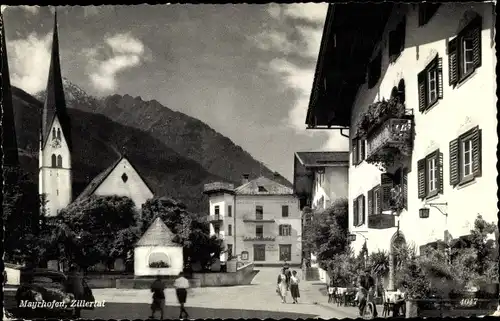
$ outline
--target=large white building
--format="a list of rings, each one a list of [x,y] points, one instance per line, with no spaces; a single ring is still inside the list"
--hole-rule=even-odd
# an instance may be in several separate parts
[[[396,243],[414,244],[419,250],[440,240],[448,241],[468,235],[478,214],[491,223],[497,221],[497,193],[496,146],[498,142],[496,114],[496,62],[494,45],[495,23],[495,7],[493,3],[401,4],[386,3],[374,5],[366,4],[330,5],[327,16],[310,104],[306,123],[312,128],[349,128],[351,161],[349,168],[349,203],[350,231],[358,236],[352,245],[358,252],[366,240],[369,253],[381,249],[390,253]],[[393,288],[393,274],[389,273],[388,287]]]
[[[209,218],[211,235],[216,235],[223,239],[224,247],[228,257],[238,256],[240,260],[253,262],[258,266],[281,266],[285,261],[296,266],[301,263],[301,213],[299,207],[299,200],[294,194],[293,190],[272,180],[262,176],[253,180],[248,181],[248,175],[244,175],[242,185],[236,188],[231,184],[218,182],[206,184],[203,192],[209,196],[210,208]]]

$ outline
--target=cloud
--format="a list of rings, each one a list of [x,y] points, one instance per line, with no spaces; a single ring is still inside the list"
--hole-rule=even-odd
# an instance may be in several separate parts
[[[84,17],[94,16],[99,14],[99,8],[96,6],[84,6],[83,9],[83,13]]]
[[[39,12],[40,8],[39,6],[35,6],[21,5],[22,6],[18,6],[29,13],[33,14],[31,15],[35,15]]]
[[[41,37],[37,37],[33,32],[25,39],[20,39],[7,42],[8,55],[12,58],[9,62],[11,71],[11,80],[13,85],[21,88],[31,94],[35,94],[45,89],[48,75],[50,60],[50,46],[52,42],[51,32]]]
[[[89,58],[89,77],[93,86],[102,93],[111,92],[117,88],[117,82],[116,78],[118,74],[123,71],[137,66],[144,62],[147,58],[145,55],[145,47],[142,42],[128,33],[121,33],[105,39],[105,46],[100,48],[91,48],[86,50],[87,57]],[[99,59],[100,54],[107,49],[110,52],[104,60]]]
[[[291,18],[302,19],[315,23],[323,24],[325,17],[326,19],[326,14],[328,6],[328,3],[295,3],[288,5],[284,6],[284,15]]]

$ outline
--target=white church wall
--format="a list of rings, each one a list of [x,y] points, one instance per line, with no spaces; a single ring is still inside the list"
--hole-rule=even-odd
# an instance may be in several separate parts
[[[115,195],[128,197],[132,199],[138,209],[140,209],[145,202],[153,197],[153,193],[148,187],[138,173],[134,169],[130,163],[125,157],[120,162],[94,192],[95,195],[104,196],[110,196]]]
[[[44,149],[40,151],[39,164],[40,168],[39,175],[39,194],[46,194],[46,216],[56,216],[58,211],[70,204],[72,200],[71,155],[67,142],[63,134],[59,120],[55,117],[49,137]],[[52,129],[61,132],[59,144],[55,144],[53,139]],[[53,154],[55,158],[55,165],[53,162]]]

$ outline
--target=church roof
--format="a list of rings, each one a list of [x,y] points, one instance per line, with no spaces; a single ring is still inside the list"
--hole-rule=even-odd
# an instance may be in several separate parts
[[[77,197],[75,201],[79,201],[80,200],[91,196],[113,171],[123,159],[127,160],[132,168],[140,175],[136,168],[132,164],[126,157],[125,155],[121,155],[119,159],[106,169],[95,177],[87,186],[81,194]],[[151,192],[153,191],[146,181],[143,179],[144,182],[148,188]]]
[[[19,164],[18,149],[13,106],[9,71],[4,24],[3,15],[0,14],[1,22],[2,20],[1,31],[2,51],[1,70],[1,82],[0,84],[2,88],[2,120],[3,156],[3,164],[7,166],[18,166]]]
[[[236,194],[243,195],[292,195],[293,191],[292,189],[263,176],[262,176],[240,186],[235,189]]]
[[[57,22],[57,14],[54,15],[54,26],[51,58],[46,93],[46,97],[42,113],[41,134],[42,144],[42,148],[44,148],[49,138],[52,124],[56,115],[59,120],[64,137],[70,150],[72,149],[71,128],[70,119],[67,110],[64,93],[63,83],[61,74]]]
[[[177,247],[182,246],[177,243],[173,242],[175,236],[172,232],[161,219],[160,217],[157,217],[136,244],[137,248],[139,246],[175,246]]]

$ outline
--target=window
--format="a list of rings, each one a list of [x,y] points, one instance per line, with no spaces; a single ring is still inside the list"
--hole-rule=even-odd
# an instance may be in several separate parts
[[[218,205],[217,204],[214,208],[214,215],[219,215],[220,213],[220,206]]]
[[[59,155],[57,157],[57,166],[58,168],[62,168],[62,157],[63,156]]]
[[[52,139],[55,140],[56,138],[56,130],[54,127],[52,130]]]
[[[381,214],[381,210],[380,206],[381,202],[381,198],[380,185],[375,186],[372,190],[368,191],[368,201],[367,208],[368,216],[373,215]]]
[[[291,225],[285,224],[281,225],[279,225],[279,236],[290,236],[291,234]]]
[[[233,245],[231,244],[227,244],[227,258],[230,259],[232,258],[233,254]]]
[[[289,206],[287,205],[282,205],[282,217],[288,217],[289,215]]]
[[[421,3],[418,8],[419,18],[418,25],[421,26],[427,24],[437,11],[439,7],[442,4],[436,3]]]
[[[481,175],[481,131],[479,127],[475,127],[454,140],[450,142],[450,184],[453,186],[468,182]]]
[[[262,220],[263,218],[263,206],[257,205],[256,208],[256,219],[258,220]]]
[[[261,238],[263,237],[263,226],[261,225],[257,225],[255,230],[256,236],[256,237]]]
[[[481,37],[482,19],[480,16],[476,16],[457,36],[448,43],[449,78],[450,86],[455,86],[470,76],[475,70],[481,66]]]
[[[267,192],[266,188],[262,186],[258,186],[258,191],[261,192]]]
[[[280,261],[291,261],[291,244],[280,244],[279,247],[279,253]]]
[[[364,208],[365,196],[363,195],[359,195],[353,202],[353,225],[356,226],[360,226],[364,224],[365,222],[365,217]]]
[[[402,18],[404,19],[399,23],[395,29],[389,33],[389,59],[390,63],[394,63],[401,54],[404,49],[405,43],[406,20],[406,18]]]
[[[214,233],[218,238],[220,235],[220,228],[218,227],[214,227]]]
[[[230,224],[228,224],[228,236],[232,236],[232,225]]]
[[[382,57],[380,51],[375,58],[369,63],[368,68],[368,89],[372,88],[377,84],[379,79],[380,79],[381,73],[381,63]]]
[[[228,205],[228,217],[232,217],[232,205]]]
[[[436,56],[426,67],[425,69],[418,74],[418,82],[419,104],[419,111],[422,112],[428,109],[434,105],[437,101],[443,97],[442,65],[442,58]]]
[[[354,138],[352,142],[352,158],[353,165],[357,165],[361,163],[365,158],[365,140],[363,139],[358,138]]]
[[[55,154],[52,154],[51,159],[51,167],[56,168],[57,166],[57,158]]]
[[[61,131],[59,127],[57,130],[57,139],[60,140],[61,140]]]
[[[443,192],[443,177],[442,154],[437,150],[417,162],[418,176],[418,196],[420,199],[432,197]]]
[[[59,196],[59,191],[60,190],[56,189],[56,195]]]

